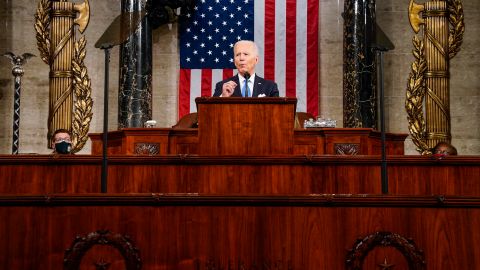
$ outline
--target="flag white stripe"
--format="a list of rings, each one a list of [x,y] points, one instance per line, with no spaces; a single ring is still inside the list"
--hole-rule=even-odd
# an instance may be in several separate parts
[[[265,60],[264,53],[265,49],[264,48],[264,38],[265,16],[265,2],[263,1],[255,1],[254,4],[254,40],[258,47],[259,51],[259,62],[256,67],[256,72],[259,76],[264,77],[264,58]]]
[[[223,79],[223,69],[213,69],[212,72],[212,88],[211,95],[215,94],[214,93],[216,83],[222,81]]]
[[[296,17],[296,96],[298,100],[297,103],[297,111],[306,112],[307,110],[307,106],[306,102],[307,98],[306,88],[307,78],[307,62],[306,58],[307,54],[307,14],[308,0],[297,0]]]
[[[200,69],[192,69],[191,72],[190,96],[190,112],[196,112],[196,107],[195,98],[201,96],[201,86],[202,70]]]
[[[278,86],[279,90],[280,96],[286,96],[285,83],[285,79],[286,75],[285,71],[286,63],[286,0],[276,0],[275,3],[275,77],[274,79]]]

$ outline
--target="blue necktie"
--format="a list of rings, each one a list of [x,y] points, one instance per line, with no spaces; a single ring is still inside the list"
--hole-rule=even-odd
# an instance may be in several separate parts
[[[244,97],[248,97],[250,96],[249,92],[250,93],[248,84],[248,80],[245,79],[244,88],[244,92],[243,90],[244,96]]]

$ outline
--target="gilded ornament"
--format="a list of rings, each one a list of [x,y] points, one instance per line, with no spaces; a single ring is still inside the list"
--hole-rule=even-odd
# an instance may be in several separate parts
[[[465,27],[461,0],[436,0],[428,1],[423,4],[416,4],[411,0],[409,6],[409,18],[411,26],[416,34],[423,28],[423,40],[415,34],[413,41],[414,48],[413,53],[415,59],[412,64],[407,86],[405,106],[412,140],[421,154],[430,154],[433,146],[442,141],[450,143],[451,137],[450,131],[451,127],[450,110],[449,62],[458,52],[462,43]]]
[[[88,0],[80,4],[76,4],[64,1],[40,0],[35,15],[35,25],[37,44],[42,60],[50,66],[50,78],[48,131],[47,142],[55,130],[61,128],[72,130],[72,152],[78,152],[83,148],[88,138],[88,133],[92,116],[91,82],[84,61],[86,53],[86,39],[82,36],[79,40],[75,40],[74,25],[78,25],[79,32],[83,33],[88,25],[90,13],[90,9]]]

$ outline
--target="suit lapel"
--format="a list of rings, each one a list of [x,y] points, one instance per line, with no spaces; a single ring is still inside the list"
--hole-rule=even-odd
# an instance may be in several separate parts
[[[252,97],[256,97],[260,94],[263,93],[263,87],[264,79],[256,75],[255,74],[255,78],[254,89],[253,90]]]
[[[233,80],[237,85],[234,90],[233,96],[236,97],[242,97],[242,95],[240,87],[239,78],[238,73],[237,75],[233,77]]]

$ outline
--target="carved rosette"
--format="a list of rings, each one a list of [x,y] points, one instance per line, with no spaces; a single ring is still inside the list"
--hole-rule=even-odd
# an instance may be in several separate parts
[[[398,250],[405,258],[409,267],[408,269],[415,270],[424,270],[426,265],[423,253],[423,251],[418,249],[413,241],[402,236],[401,235],[389,232],[376,232],[373,234],[369,235],[362,239],[358,239],[354,244],[352,249],[348,252],[346,260],[346,270],[362,270],[363,261],[372,250],[377,247],[392,247]]]
[[[64,260],[64,270],[75,270],[79,269],[83,257],[94,245],[108,245],[118,250],[124,259],[127,270],[136,270],[141,269],[142,264],[138,248],[134,246],[131,240],[128,236],[113,233],[107,230],[98,230],[100,231],[92,232],[85,236],[77,236],[70,247],[65,251]],[[108,262],[98,262],[96,266],[101,268],[104,265],[108,266]]]
[[[75,40],[74,25],[78,25],[80,34],[84,32],[89,22],[89,4],[88,0],[81,4],[76,4],[64,1],[40,0],[35,15],[35,25],[37,44],[43,61],[50,66],[49,109],[47,142],[49,148],[52,134],[58,129],[66,129],[72,132],[72,153],[80,151],[88,139],[88,132],[92,116],[93,102],[91,96],[91,82],[84,61],[86,54],[86,42],[83,35],[79,40]]]

